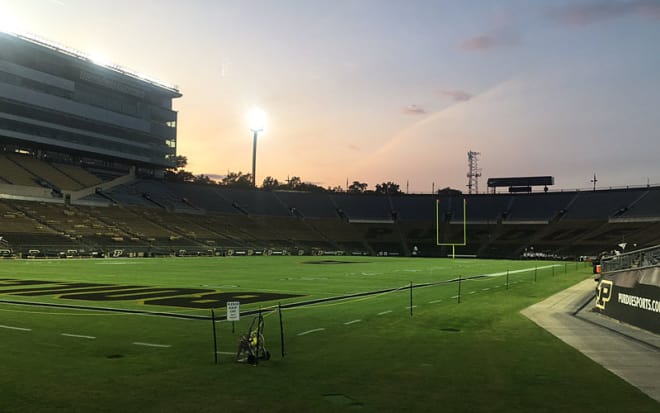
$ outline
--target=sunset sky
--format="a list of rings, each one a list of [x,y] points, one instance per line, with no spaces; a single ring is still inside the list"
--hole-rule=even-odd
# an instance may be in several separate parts
[[[479,1],[363,0],[344,1],[286,0],[257,1],[249,0],[112,0],[0,0],[0,25],[31,33],[177,85],[184,96],[174,102],[179,115],[178,152],[189,157],[188,169],[196,174],[224,175],[229,171],[251,171],[252,139],[244,114],[255,104],[268,112],[267,131],[258,138],[257,183],[269,175],[281,180],[294,175],[323,186],[345,185],[347,179],[375,184],[391,180],[416,193],[449,186],[465,191],[468,149],[480,152],[481,190],[485,190],[487,177],[554,175],[557,189],[588,188],[595,172],[601,187],[660,184],[660,0]]]

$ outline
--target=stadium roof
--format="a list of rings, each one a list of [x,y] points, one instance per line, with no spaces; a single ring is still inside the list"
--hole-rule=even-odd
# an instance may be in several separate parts
[[[40,46],[45,47],[60,53],[68,55],[83,61],[107,68],[118,73],[149,84],[156,87],[161,88],[180,96],[178,87],[159,80],[155,78],[127,68],[111,63],[101,62],[89,54],[77,50],[40,37],[33,34],[12,32],[0,29],[0,33],[6,34]]]

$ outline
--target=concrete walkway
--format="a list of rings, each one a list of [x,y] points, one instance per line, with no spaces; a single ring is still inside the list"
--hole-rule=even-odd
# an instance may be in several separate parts
[[[521,313],[549,332],[636,387],[660,403],[660,381],[657,376],[660,369],[660,336],[611,319],[590,311],[594,307],[592,298],[582,311],[573,314],[594,295],[596,284],[593,279],[588,279],[574,286],[554,295],[543,301],[525,309]]]

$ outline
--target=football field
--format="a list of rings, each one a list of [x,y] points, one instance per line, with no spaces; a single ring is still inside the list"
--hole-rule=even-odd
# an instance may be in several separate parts
[[[520,310],[591,275],[591,268],[583,263],[567,262],[355,257],[245,257],[71,260],[0,260],[0,356],[3,368],[0,377],[1,412],[109,411],[147,412],[260,411],[593,411],[602,406],[623,411],[657,411],[655,402],[519,314]],[[272,359],[254,366],[234,361],[238,343],[259,310],[265,318],[264,338]],[[236,323],[224,321],[226,301],[239,301],[242,316]],[[218,322],[210,320],[212,309]]]

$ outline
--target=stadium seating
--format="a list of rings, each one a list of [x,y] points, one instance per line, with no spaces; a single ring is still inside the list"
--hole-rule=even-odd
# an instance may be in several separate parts
[[[84,186],[56,168],[49,163],[30,156],[25,155],[11,154],[12,155],[7,155],[8,159],[21,166],[27,170],[39,179],[49,183],[58,189],[63,190],[79,190]]]
[[[574,200],[566,209],[563,219],[568,220],[588,220],[607,219],[620,211],[627,210],[631,204],[646,192],[642,189],[632,189],[628,190],[623,190],[578,192]]]
[[[640,220],[645,219],[651,219],[660,220],[660,208],[658,207],[660,204],[660,188],[653,188],[647,190],[638,200],[622,211],[619,217],[627,219],[636,219]]]
[[[2,171],[2,176],[3,180],[11,184],[30,186],[38,186],[37,182],[37,177],[24,168],[23,168],[5,155],[0,155],[0,171]]]
[[[71,205],[55,198],[37,202],[13,199],[0,200],[0,234],[10,240],[12,247],[25,254],[31,249],[45,248],[52,252],[77,248],[83,250],[104,250],[110,255],[117,251],[132,251],[136,254],[223,254],[231,250],[256,251],[279,250],[350,254],[444,256],[452,253],[451,244],[463,244],[463,199],[467,202],[467,245],[455,245],[453,251],[459,255],[486,257],[520,257],[524,252],[535,251],[564,256],[587,255],[611,249],[623,241],[642,247],[660,243],[660,188],[641,188],[604,191],[451,196],[413,195],[382,196],[231,189],[215,185],[173,183],[150,179],[140,179],[91,196]],[[77,173],[76,166],[62,167],[58,164],[53,166],[83,186],[98,180]],[[39,179],[3,155],[2,160],[18,167],[2,177]],[[436,229],[435,200],[439,200],[439,217]],[[46,173],[47,169],[31,168]]]

